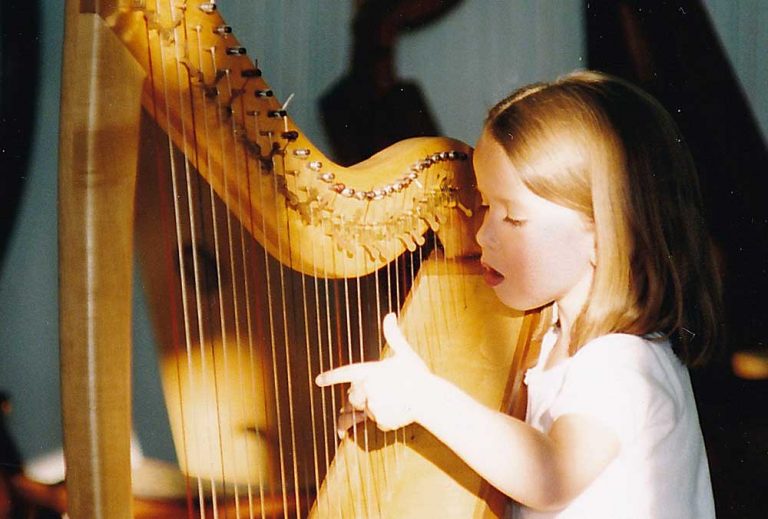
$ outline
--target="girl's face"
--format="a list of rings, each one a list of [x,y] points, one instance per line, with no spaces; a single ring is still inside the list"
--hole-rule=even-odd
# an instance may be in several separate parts
[[[561,311],[569,311],[573,317],[579,312],[587,297],[592,282],[595,244],[593,226],[582,214],[537,196],[524,185],[501,145],[486,130],[479,140],[474,155],[474,165],[479,189],[486,207],[483,223],[477,234],[477,240],[481,248],[485,279],[505,305],[520,310],[533,309],[556,301]]]

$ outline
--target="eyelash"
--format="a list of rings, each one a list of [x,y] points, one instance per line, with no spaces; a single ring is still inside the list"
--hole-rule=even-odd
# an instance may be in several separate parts
[[[524,220],[515,219],[510,217],[506,217],[505,216],[504,221],[516,227],[522,226],[524,224]]]
[[[525,222],[525,220],[517,219],[513,218],[509,216],[505,216],[503,221],[512,225],[516,227],[522,226]],[[490,210],[489,204],[484,201],[480,205],[480,209],[486,212]]]
[[[503,221],[512,225],[516,227],[522,226],[525,222],[525,220],[516,219],[508,216],[505,216]],[[480,204],[480,209],[486,212],[489,210],[489,205],[484,203]]]

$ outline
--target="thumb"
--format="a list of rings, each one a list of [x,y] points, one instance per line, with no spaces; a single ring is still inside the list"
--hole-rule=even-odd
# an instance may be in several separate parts
[[[383,331],[384,337],[392,350],[397,354],[401,354],[409,356],[418,356],[412,349],[410,345],[404,336],[397,323],[397,318],[395,313],[389,313],[384,317],[383,324]]]

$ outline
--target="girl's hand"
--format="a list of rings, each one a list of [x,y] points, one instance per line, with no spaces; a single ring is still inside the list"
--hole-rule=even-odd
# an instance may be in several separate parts
[[[405,339],[397,324],[395,313],[390,313],[383,319],[383,332],[393,354],[383,360],[346,365],[320,374],[316,379],[316,383],[322,387],[343,383],[351,383],[348,392],[348,400],[341,412],[337,425],[338,432],[341,438],[346,434],[346,430],[368,417],[376,422],[379,429],[386,431],[399,428],[416,421],[418,412],[429,391],[427,391],[432,375],[422,360],[412,349]]]

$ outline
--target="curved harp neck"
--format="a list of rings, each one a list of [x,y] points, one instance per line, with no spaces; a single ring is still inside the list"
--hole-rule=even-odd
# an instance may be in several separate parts
[[[440,223],[456,216],[468,219],[475,204],[472,175],[469,146],[447,138],[422,138],[400,143],[353,167],[343,168],[330,161],[300,132],[288,114],[287,105],[277,99],[257,67],[226,25],[212,2],[197,2],[174,8],[164,1],[156,12],[146,4],[122,9],[113,3],[101,8],[101,15],[149,74],[142,96],[142,105],[185,155],[189,164],[206,179],[247,229],[274,256],[293,269],[325,277],[355,277],[373,272],[423,242],[426,231],[439,229]],[[472,226],[463,225],[465,235],[439,235],[449,257],[476,254]]]

